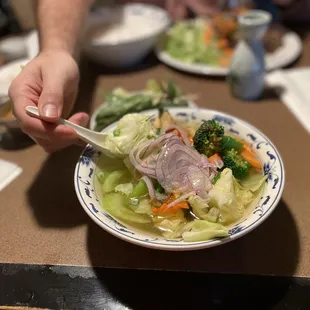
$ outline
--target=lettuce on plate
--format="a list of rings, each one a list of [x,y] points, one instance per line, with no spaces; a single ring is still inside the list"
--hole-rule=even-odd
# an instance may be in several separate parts
[[[154,216],[153,219],[154,227],[155,227],[160,230],[163,236],[168,239],[174,239],[179,238],[181,237],[183,232],[186,225],[186,219],[184,216],[183,210],[178,212],[170,215],[165,216],[167,217],[158,216]]]
[[[240,184],[244,189],[249,190],[252,192],[255,192],[259,190],[268,178],[268,175],[252,174],[254,175],[251,175],[247,178],[241,181],[240,180]]]
[[[189,231],[183,232],[182,236],[185,242],[194,242],[203,241],[215,238],[224,237],[228,236],[228,229],[223,226],[223,225],[216,223],[212,223],[208,221],[202,220],[195,220],[191,226]]]
[[[140,200],[136,198],[132,198],[131,200],[130,198],[131,203],[130,205],[131,209],[135,212],[139,214],[147,214],[151,215],[152,213],[152,209],[151,205],[149,201],[150,200],[146,198],[144,199],[140,199]]]
[[[103,196],[102,201],[102,207],[113,216],[119,219],[129,222],[141,224],[146,224],[151,223],[151,218],[147,215],[143,214],[139,214],[129,208],[129,201],[128,197],[120,193],[117,193],[113,192]]]
[[[239,188],[232,173],[231,169],[225,169],[223,170],[219,179],[209,193],[210,199],[209,205],[213,207],[218,208],[220,212],[219,217],[219,222],[224,225],[228,225],[239,220],[244,214],[245,209],[248,204],[253,200],[253,194],[249,191]]]
[[[125,194],[127,196],[128,196],[132,193],[133,189],[133,184],[129,182],[130,183],[120,184],[115,187],[115,192],[119,192]]]
[[[187,63],[204,63],[212,65],[216,65],[218,61],[219,53],[220,53],[215,43],[212,42],[208,44],[205,44],[204,39],[205,26],[200,23],[177,22],[171,29],[166,39],[165,46],[165,51],[173,57],[181,60]]]
[[[155,132],[152,126],[149,116],[140,114],[129,114],[120,119],[115,130],[112,132],[106,134],[102,136],[101,146],[106,149],[106,155],[112,157],[116,157],[125,158],[136,145],[148,139],[155,137]]]
[[[192,207],[193,212],[198,218],[212,222],[217,222],[220,214],[220,212],[218,208],[212,207],[208,204],[208,202],[195,195],[196,196],[191,196],[189,199],[190,206]]]

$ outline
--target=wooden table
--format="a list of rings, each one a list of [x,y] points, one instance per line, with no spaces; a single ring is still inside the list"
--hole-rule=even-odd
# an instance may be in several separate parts
[[[23,174],[0,193],[0,246],[0,263],[50,265],[60,265],[96,267],[185,271],[201,271],[215,274],[220,273],[246,275],[270,275],[294,277],[310,277],[310,203],[309,199],[310,151],[310,136],[274,94],[268,93],[263,100],[256,102],[243,102],[231,97],[227,84],[221,79],[211,79],[183,74],[172,70],[158,63],[143,67],[134,72],[111,72],[105,71],[85,61],[82,65],[82,77],[80,94],[76,109],[92,112],[102,101],[103,90],[109,90],[118,86],[131,90],[141,89],[148,78],[172,79],[181,85],[185,92],[199,94],[198,104],[202,107],[220,110],[229,113],[246,120],[265,133],[275,144],[283,157],[286,173],[286,184],[283,196],[277,208],[267,221],[245,237],[222,246],[201,251],[181,253],[164,252],[146,249],[123,242],[108,234],[91,221],[82,209],[76,197],[73,184],[73,172],[81,149],[73,147],[51,155],[46,154],[37,145],[16,151],[0,150],[0,157],[15,162],[23,168]],[[310,66],[310,33],[304,37],[305,47],[304,52],[296,66]]]

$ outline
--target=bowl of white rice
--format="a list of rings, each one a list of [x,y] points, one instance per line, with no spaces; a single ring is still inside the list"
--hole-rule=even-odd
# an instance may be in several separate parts
[[[160,36],[166,31],[170,24],[170,20],[167,11],[159,7],[152,5],[136,3],[126,4],[126,5],[111,7],[103,7],[91,13],[86,24],[84,35],[83,44],[84,50],[89,57],[95,61],[110,67],[127,67],[135,65],[148,55],[155,45]]]

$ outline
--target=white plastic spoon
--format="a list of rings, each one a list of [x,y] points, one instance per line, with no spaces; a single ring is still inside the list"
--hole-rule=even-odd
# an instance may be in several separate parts
[[[102,141],[106,135],[106,134],[93,131],[73,123],[67,120],[61,118],[55,122],[58,124],[61,124],[69,127],[75,130],[80,139],[89,144],[99,151],[108,154],[111,152],[100,145]],[[39,112],[38,108],[33,106],[28,106],[27,105],[26,110],[29,115],[40,119],[43,120],[40,115]]]

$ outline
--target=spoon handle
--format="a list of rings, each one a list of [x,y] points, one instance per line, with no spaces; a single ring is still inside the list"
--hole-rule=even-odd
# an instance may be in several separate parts
[[[79,137],[80,138],[86,142],[90,143],[89,142],[89,136],[91,135],[98,134],[86,128],[79,125],[73,123],[64,119],[61,118],[56,121],[57,125],[58,124],[64,125],[71,128],[75,130]],[[32,116],[37,118],[42,119],[39,113],[39,111],[37,107],[31,106],[27,106],[26,109],[27,113]]]

